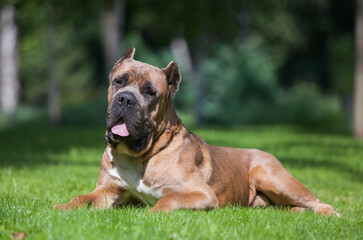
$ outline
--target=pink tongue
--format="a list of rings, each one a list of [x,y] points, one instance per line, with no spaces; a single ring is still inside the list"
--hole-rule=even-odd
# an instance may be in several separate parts
[[[117,124],[114,126],[113,126],[111,130],[112,132],[113,133],[120,136],[125,137],[129,136],[129,132],[127,128],[125,123],[121,123],[123,124]]]

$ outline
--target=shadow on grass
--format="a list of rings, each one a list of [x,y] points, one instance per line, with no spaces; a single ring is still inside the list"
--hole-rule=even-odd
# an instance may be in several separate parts
[[[69,121],[70,117],[59,127],[54,128],[48,124],[46,118],[42,117],[31,121],[21,123],[6,129],[0,129],[0,168],[9,166],[16,167],[38,167],[50,165],[99,166],[102,154],[105,147],[104,138],[105,125],[101,123],[101,119],[105,119],[103,114],[95,120],[84,120],[80,117],[73,121]],[[315,167],[322,167],[349,175],[356,181],[363,181],[363,173],[360,168],[355,168],[350,164],[336,161],[328,158],[331,156],[338,156],[343,159],[348,147],[354,152],[359,152],[363,157],[362,143],[353,141],[341,142],[340,139],[326,142],[320,142],[320,138],[311,139],[311,141],[297,137],[289,142],[280,142],[278,135],[275,139],[261,141],[258,147],[269,152],[273,152],[277,149],[288,149],[296,147],[301,147],[327,156],[327,159],[323,161],[300,157],[297,149],[296,157],[282,157],[277,156],[283,164],[296,168]],[[240,135],[244,137],[246,131],[250,135],[259,134],[275,128],[276,127],[243,127],[236,130],[231,129],[227,130],[221,127],[215,128],[203,127],[204,131],[213,130],[218,132],[218,138],[210,141],[206,140],[212,144],[228,146],[237,146],[246,142],[236,143],[235,140]],[[82,156],[75,160],[70,161],[66,159],[73,149],[77,150],[82,149],[96,150],[95,159],[90,161],[86,161],[82,160]],[[76,110],[72,109],[70,116],[76,115]],[[289,132],[295,132],[296,129],[290,129]],[[66,155],[62,158],[57,157],[59,155]],[[297,134],[302,130],[298,127]],[[93,114],[87,117],[92,118]],[[234,138],[229,139],[233,134]],[[103,112],[98,109],[97,112]],[[93,116],[96,117],[96,111]],[[314,156],[312,152],[310,155]]]
[[[356,168],[354,168],[346,164],[338,162],[326,161],[317,161],[304,158],[280,158],[281,163],[286,167],[299,168],[305,168],[309,167],[318,168],[324,168],[326,172],[327,171],[333,170],[333,171],[345,174],[351,178],[353,180],[358,182],[362,182],[363,180],[363,172]]]
[[[19,117],[17,122],[9,127],[0,129],[0,168],[10,166],[17,167],[37,167],[62,164],[65,165],[90,166],[99,166],[104,149],[106,145],[104,141],[105,125],[105,116],[107,105],[107,98],[101,94],[101,96],[88,104],[74,104],[64,107],[62,114],[62,121],[59,127],[54,127],[50,125],[45,111],[39,111],[39,113],[25,120]],[[81,155],[88,149],[97,152],[93,160],[86,159]],[[79,154],[71,160],[66,157],[74,154]]]
[[[325,171],[333,171],[344,174],[355,181],[362,182],[363,180],[363,169],[357,166],[357,161],[359,161],[359,156],[363,157],[363,146],[362,142],[353,141],[345,142],[340,142],[339,140],[331,142],[322,142],[318,140],[313,140],[311,141],[300,141],[287,143],[283,143],[270,145],[271,144],[265,145],[264,149],[294,149],[293,151],[297,153],[292,156],[285,157],[283,156],[277,156],[283,165],[295,168],[325,168]],[[307,153],[303,152],[299,156],[299,151],[310,151]],[[291,155],[291,153],[287,154]]]
[[[102,127],[91,126],[68,125],[57,127],[52,127],[48,124],[43,124],[40,122],[28,122],[26,123],[18,124],[10,128],[0,130],[0,168],[9,166],[18,167],[37,167],[49,165],[65,164],[70,165],[88,166],[90,165],[99,166],[105,145],[104,138],[104,129]],[[87,151],[87,149],[94,151],[99,152],[94,161],[82,161],[83,157],[79,150]],[[76,156],[81,160],[71,161],[66,159],[68,155],[73,153],[81,156]]]

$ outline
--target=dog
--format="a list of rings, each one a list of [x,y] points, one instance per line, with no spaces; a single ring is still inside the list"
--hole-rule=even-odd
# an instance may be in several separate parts
[[[335,215],[340,216],[331,206],[320,201],[302,184],[291,175],[273,155],[256,149],[239,149],[209,145],[200,137],[188,131],[176,114],[172,99],[179,87],[181,77],[177,64],[172,61],[165,68],[161,69],[145,63],[134,60],[135,48],[129,48],[123,57],[117,61],[109,76],[107,120],[105,141],[107,145],[101,160],[101,168],[96,189],[87,195],[79,195],[66,204],[53,206],[58,209],[69,209],[91,205],[101,208],[117,206],[129,203],[140,203],[153,206],[149,212],[166,212],[182,209],[211,209],[227,205],[236,205],[258,207],[265,207],[269,205],[290,206],[293,212],[302,212],[308,210],[327,216]]]

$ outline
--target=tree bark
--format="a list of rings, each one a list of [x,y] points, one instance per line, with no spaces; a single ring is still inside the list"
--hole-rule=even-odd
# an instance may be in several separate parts
[[[1,12],[0,35],[0,97],[1,107],[6,116],[11,120],[15,115],[16,110],[19,98],[20,86],[18,78],[17,59],[17,27],[14,19],[15,15],[15,9],[13,5],[8,5],[3,8]]]
[[[190,57],[188,45],[185,39],[183,38],[177,38],[179,39],[174,39],[171,44],[171,49],[178,65],[180,69],[184,72],[189,73],[192,71],[192,64],[191,57]]]
[[[200,37],[197,42],[194,61],[193,71],[195,86],[196,97],[195,104],[195,121],[196,125],[202,125],[205,121],[202,110],[203,106],[203,101],[205,93],[205,85],[203,79],[203,66],[205,62],[206,61],[209,41],[207,36],[200,36]]]
[[[356,54],[355,65],[355,74],[354,107],[354,124],[353,122],[354,129],[354,133],[355,137],[359,139],[363,138],[363,0],[357,0],[356,13],[355,39],[355,50]]]
[[[109,7],[101,11],[101,28],[102,38],[104,49],[104,54],[106,69],[111,70],[114,64],[120,56],[120,52],[123,36],[124,14],[125,4],[125,0],[113,0],[113,4]]]

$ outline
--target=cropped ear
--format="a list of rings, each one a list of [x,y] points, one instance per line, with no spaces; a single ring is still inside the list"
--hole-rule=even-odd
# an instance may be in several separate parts
[[[121,58],[124,59],[131,58],[133,59],[135,52],[136,49],[134,47],[130,47],[130,48],[126,50],[123,57]]]
[[[130,58],[133,59],[134,55],[136,49],[133,47],[129,48],[124,54],[123,57],[118,60],[115,64],[110,73],[110,77],[111,76],[113,72],[117,69],[118,65],[119,67],[123,61]]]
[[[179,69],[177,65],[174,61],[172,61],[164,68],[161,70],[165,73],[167,80],[170,97],[174,97],[173,96],[178,89],[179,88],[179,84],[181,79],[181,75]]]

